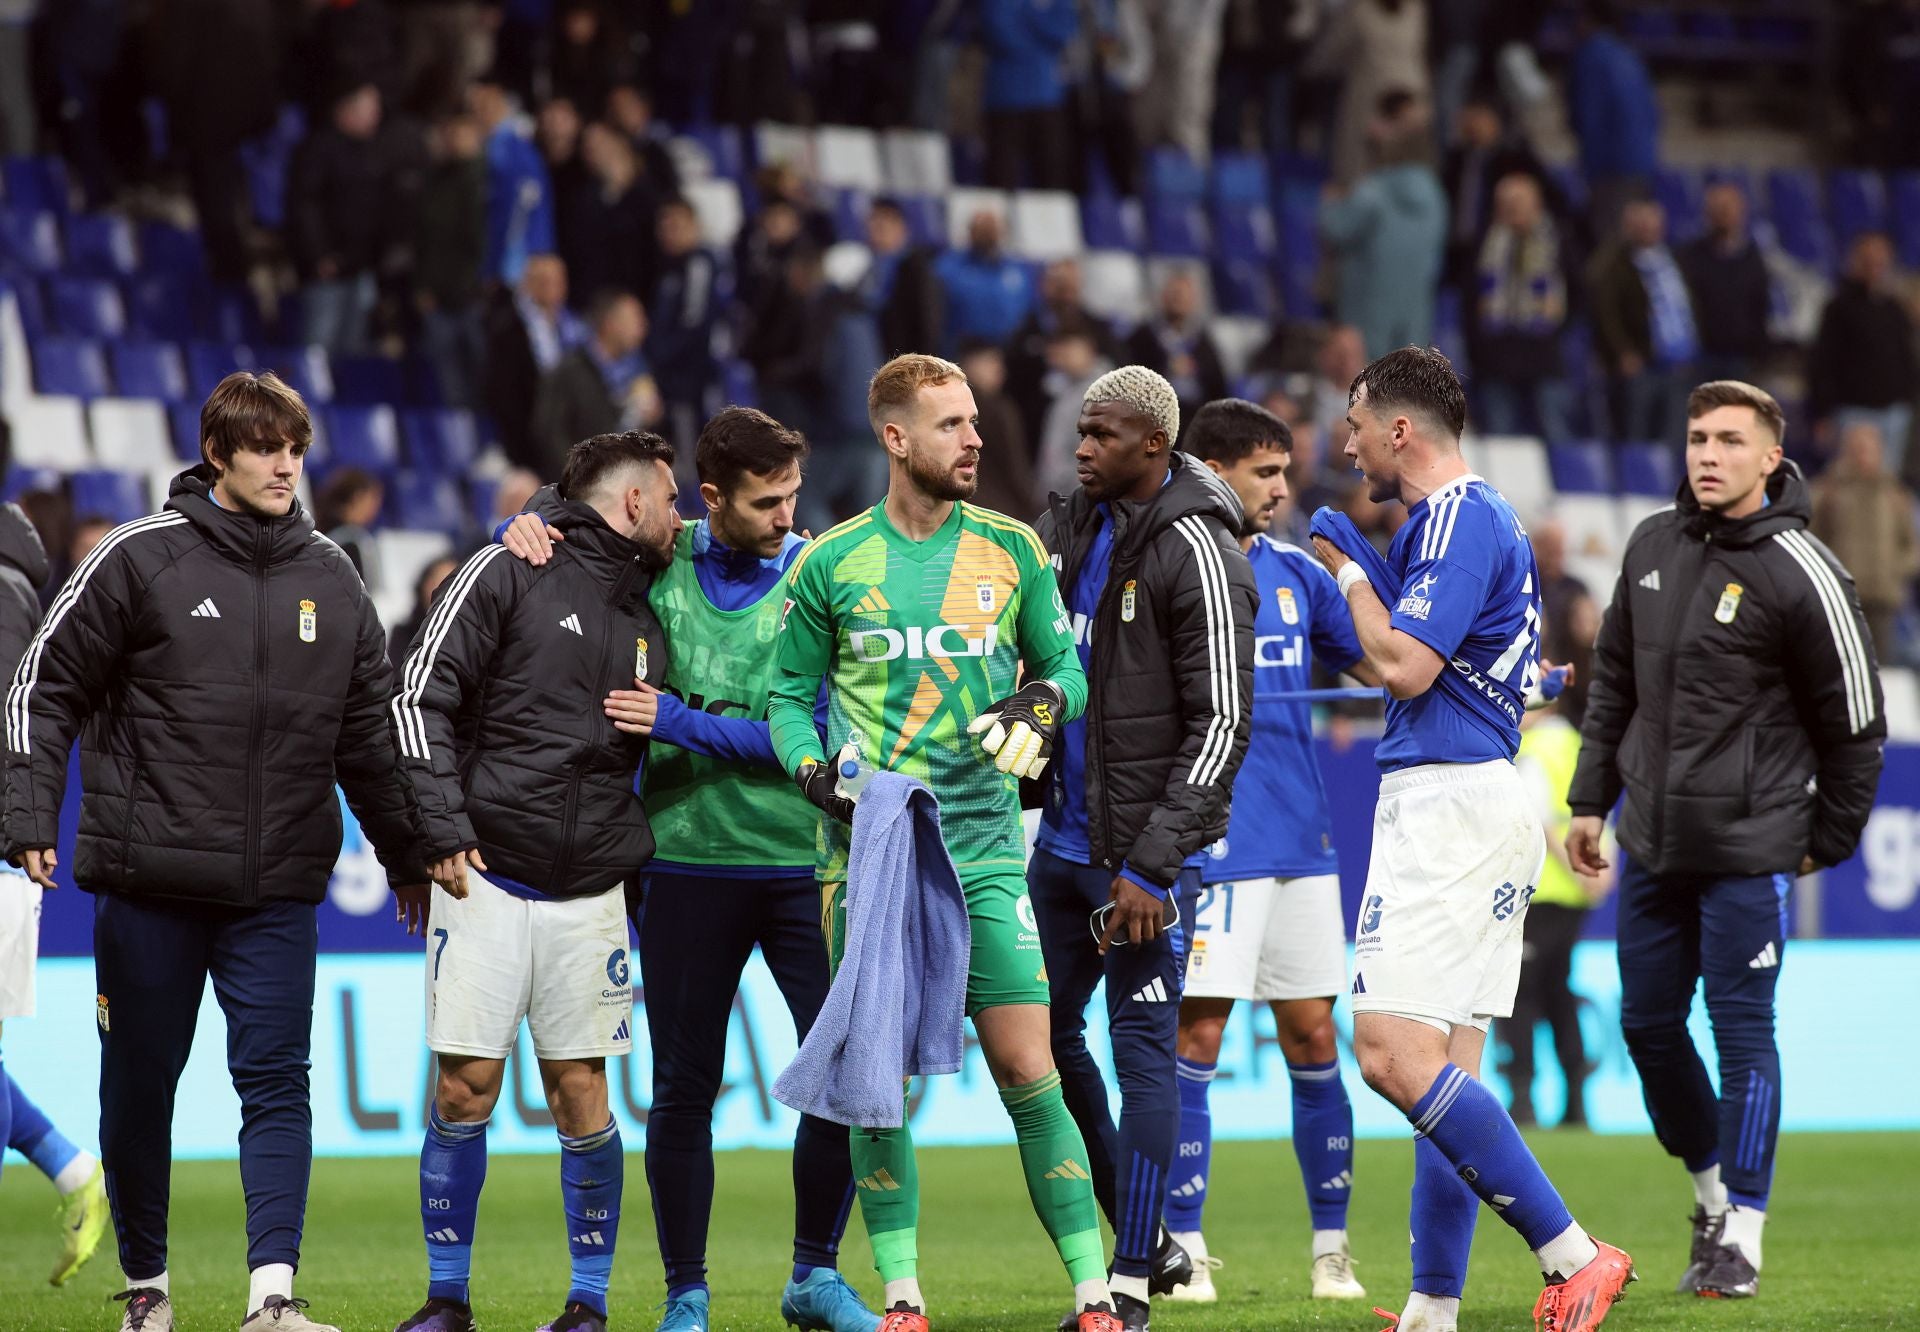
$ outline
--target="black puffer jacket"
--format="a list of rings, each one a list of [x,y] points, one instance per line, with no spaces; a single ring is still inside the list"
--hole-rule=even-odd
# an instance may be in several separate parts
[[[651,858],[655,845],[634,780],[648,741],[616,729],[601,707],[609,691],[632,688],[636,674],[658,687],[666,674],[668,645],[646,597],[652,578],[639,546],[613,532],[595,509],[580,503],[553,499],[547,490],[535,512],[566,535],[547,564],[533,567],[497,545],[485,546],[450,577],[401,671],[396,703],[404,772],[415,789],[427,830],[428,860],[478,846],[490,871],[553,896],[585,896],[616,886]]]
[[[1111,504],[1115,527],[1113,554],[1092,626],[1076,625],[1076,635],[1091,631],[1086,778],[1090,842],[1095,862],[1118,873],[1123,864],[1162,889],[1173,885],[1186,858],[1227,832],[1230,787],[1250,740],[1253,687],[1253,628],[1258,594],[1251,567],[1236,540],[1244,514],[1234,494],[1201,463],[1175,452],[1171,480],[1151,502]],[[1065,499],[1053,495],[1036,529],[1054,558],[1063,599],[1069,602],[1100,518],[1096,506],[1081,489]],[[1047,799],[1058,798],[1058,783],[1050,782]]]
[[[79,566],[50,607],[7,693],[7,850],[55,846],[70,744],[81,733],[82,799],[74,869],[77,884],[89,891],[249,906],[276,900],[321,901],[342,843],[336,779],[394,883],[422,882],[417,813],[399,776],[389,714],[392,676],[375,607],[343,551],[318,533],[298,503],[286,517],[266,521],[223,509],[208,499],[209,474],[197,467],[177,477],[163,512],[114,528]]]
[[[37,591],[48,581],[49,564],[42,541],[27,515],[17,504],[10,502],[0,505],[0,666],[9,682],[39,625],[42,610]]]
[[[1732,876],[1796,872],[1807,854],[1819,865],[1835,865],[1853,854],[1874,802],[1887,726],[1874,651],[1849,574],[1807,530],[1811,506],[1798,468],[1788,461],[1767,485],[1771,505],[1746,518],[1727,521],[1702,512],[1684,483],[1676,507],[1653,514],[1635,529],[1595,650],[1582,747],[1568,802],[1575,815],[1604,815],[1625,788],[1620,841],[1639,863],[1655,874]]]

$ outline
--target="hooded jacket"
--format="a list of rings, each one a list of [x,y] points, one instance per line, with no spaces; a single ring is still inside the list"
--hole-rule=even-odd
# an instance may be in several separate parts
[[[1703,511],[1684,482],[1675,506],[1647,517],[1634,532],[1596,647],[1581,752],[1568,802],[1574,814],[1604,816],[1625,789],[1619,840],[1641,865],[1656,875],[1739,876],[1797,872],[1804,855],[1826,867],[1852,855],[1873,806],[1887,725],[1873,647],[1849,573],[1809,531],[1810,496],[1797,466],[1788,460],[1767,482],[1768,506],[1745,518],[1727,520]]]
[[[247,907],[279,900],[320,902],[340,851],[342,831],[336,780],[394,883],[423,882],[417,813],[400,778],[388,711],[392,679],[378,614],[345,552],[317,532],[297,501],[283,518],[263,519],[222,508],[208,497],[212,474],[202,465],[175,477],[165,509],[111,530],[68,579],[26,651],[7,694],[7,851],[55,846],[71,743],[80,736],[83,792],[74,863],[75,881],[86,891]]]
[[[1076,625],[1076,634],[1092,633],[1088,674],[1086,794],[1090,846],[1095,863],[1118,873],[1123,865],[1162,891],[1173,886],[1187,857],[1226,834],[1230,788],[1249,743],[1252,711],[1254,618],[1258,595],[1253,572],[1235,537],[1245,517],[1234,493],[1191,456],[1175,452],[1169,481],[1151,501],[1110,503],[1114,526],[1112,559],[1091,626]],[[1064,602],[1070,601],[1100,518],[1096,505],[1081,488],[1065,499],[1054,494],[1036,529],[1051,554]]]
[[[25,512],[15,503],[0,504],[0,664],[9,680],[39,625],[42,610],[37,591],[47,582],[50,567],[41,539]]]
[[[632,688],[636,676],[660,688],[666,673],[668,644],[647,597],[654,573],[641,546],[614,532],[596,510],[543,489],[533,511],[566,535],[547,564],[534,567],[498,545],[485,546],[450,577],[403,667],[395,703],[404,772],[421,806],[429,861],[478,847],[490,873],[551,897],[587,896],[616,887],[653,857],[654,841],[635,781],[648,740],[617,730],[601,706],[611,690]]]

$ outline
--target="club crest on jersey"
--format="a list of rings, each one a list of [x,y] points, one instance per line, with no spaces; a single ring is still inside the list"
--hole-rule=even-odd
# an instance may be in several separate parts
[[[857,662],[874,662],[906,659],[989,657],[998,649],[999,625],[989,623],[979,636],[968,637],[969,626],[943,624],[925,628],[914,624],[902,630],[888,629],[854,631],[849,634],[849,648]]]
[[[978,581],[976,587],[978,609],[983,613],[991,613],[995,610],[996,600],[995,588],[992,580],[983,578]]]
[[[317,637],[317,626],[316,603],[309,599],[302,599],[299,603],[298,635],[301,642],[314,643]]]
[[[1730,624],[1737,614],[1744,591],[1742,585],[1728,582],[1719,598],[1714,614],[1715,620],[1722,624]]]
[[[1281,586],[1276,591],[1278,606],[1283,621],[1289,625],[1297,625],[1299,621],[1299,614],[1294,591],[1291,587]]]
[[[639,636],[636,640],[635,675],[636,680],[645,680],[648,672],[648,643],[646,639]]]
[[[1123,623],[1130,623],[1134,621],[1136,613],[1137,597],[1137,585],[1136,580],[1128,579],[1124,585],[1121,601],[1121,609],[1120,618]]]

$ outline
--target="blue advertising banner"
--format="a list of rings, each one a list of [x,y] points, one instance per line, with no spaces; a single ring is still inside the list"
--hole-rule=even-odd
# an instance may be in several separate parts
[[[1864,833],[1858,855],[1822,874],[1819,932],[1824,937],[1920,936],[1920,745],[1888,744],[1876,804]]]

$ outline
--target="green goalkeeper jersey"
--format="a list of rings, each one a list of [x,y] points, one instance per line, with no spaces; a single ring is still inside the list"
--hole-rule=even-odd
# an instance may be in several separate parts
[[[1087,690],[1053,569],[1033,529],[1002,514],[961,503],[932,537],[916,543],[897,531],[879,504],[816,538],[789,570],[768,713],[774,747],[784,768],[794,773],[807,758],[827,759],[851,738],[866,763],[912,776],[927,785],[940,801],[946,845],[963,877],[996,870],[1024,871],[1025,858],[1017,779],[1001,773],[966,728],[975,717],[1016,688],[1023,659],[1029,678],[1049,679],[1062,690],[1069,720],[1083,711]],[[819,870],[824,882],[844,880],[849,829],[823,818]],[[825,753],[815,726],[815,703],[823,677],[829,689]]]

